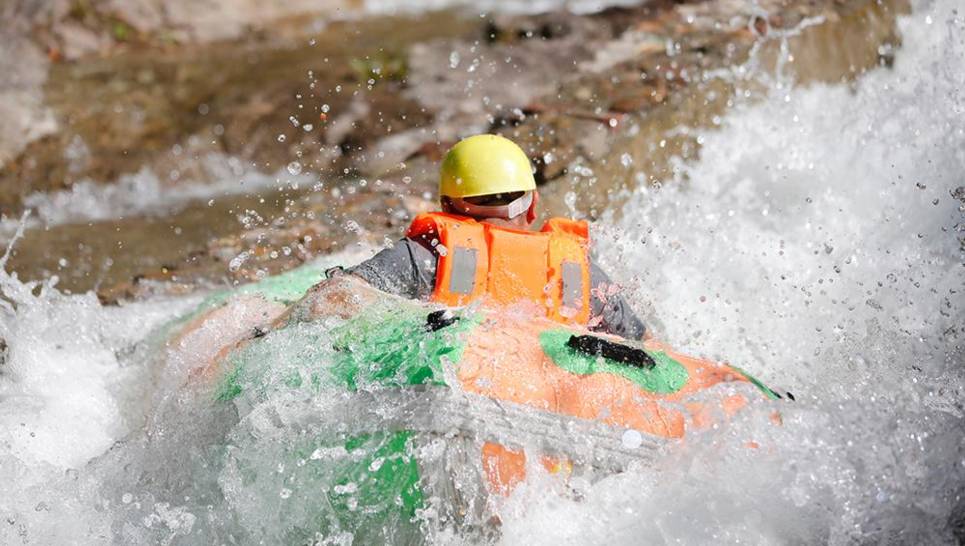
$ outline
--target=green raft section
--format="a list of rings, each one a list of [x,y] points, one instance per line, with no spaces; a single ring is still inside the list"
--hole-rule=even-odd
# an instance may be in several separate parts
[[[599,357],[590,357],[567,346],[568,341],[574,332],[563,328],[544,331],[540,335],[539,340],[545,354],[549,356],[555,364],[571,373],[579,375],[588,375],[596,373],[607,373],[620,376],[636,384],[647,391],[662,394],[669,394],[679,391],[687,382],[689,375],[684,366],[663,352],[647,352],[657,365],[649,369],[631,366],[610,359]]]
[[[353,391],[366,386],[399,387],[428,384],[445,385],[443,369],[444,360],[459,362],[467,336],[478,323],[477,316],[464,317],[450,326],[434,332],[426,332],[426,308],[416,303],[405,303],[373,309],[363,316],[357,316],[329,330],[302,323],[291,324],[249,344],[228,357],[226,364],[229,370],[217,388],[215,398],[220,401],[230,401],[247,390],[259,399],[268,396],[267,389],[282,379],[282,384],[292,388],[310,387],[314,389],[340,387]],[[278,348],[285,348],[285,361],[277,361]]]
[[[217,403],[228,403],[240,397],[255,403],[265,401],[281,389],[308,389],[313,393],[335,390],[355,391],[369,387],[402,387],[427,384],[445,385],[443,369],[446,361],[458,363],[465,345],[466,336],[479,321],[474,317],[465,317],[450,326],[435,332],[426,332],[426,307],[414,302],[396,302],[370,309],[367,313],[328,328],[321,324],[293,322],[250,343],[228,356],[225,375],[214,392]],[[327,534],[349,530],[359,539],[376,542],[418,534],[417,511],[424,506],[418,462],[414,455],[413,434],[409,432],[390,432],[379,434],[347,435],[334,432],[313,437],[300,447],[293,447],[280,456],[284,460],[305,461],[318,446],[344,448],[344,457],[325,461],[325,473],[304,477],[302,487],[326,491],[325,498],[308,498],[303,501],[314,506],[313,514],[305,524]],[[271,469],[248,468],[247,472],[271,474]],[[292,293],[282,285],[281,295]]]
[[[428,384],[445,385],[444,361],[455,363],[460,361],[468,336],[481,319],[477,316],[463,317],[450,326],[433,332],[426,332],[426,307],[407,303],[374,310],[363,316],[358,316],[322,333],[315,329],[294,324],[271,333],[269,343],[255,341],[228,357],[227,372],[215,393],[216,400],[230,401],[246,390],[254,392],[257,397],[265,397],[267,385],[277,384],[278,374],[283,374],[283,384],[292,388],[342,387],[354,391],[365,386],[398,387]],[[688,373],[685,367],[662,351],[649,353],[657,365],[649,369],[630,366],[610,359],[585,355],[567,346],[568,339],[576,332],[562,328],[540,333],[539,341],[544,352],[556,364],[568,372],[580,375],[607,373],[620,376],[653,393],[670,394],[679,391],[688,381]],[[279,346],[285,347],[289,360],[270,367],[256,364],[271,361]]]
[[[259,295],[271,301],[287,304],[292,303],[302,298],[310,288],[325,278],[324,272],[320,267],[312,265],[305,265],[277,275],[267,277],[260,281],[229,290],[218,291],[207,298],[201,308],[205,308],[222,303],[232,297],[243,295]]]
[[[308,510],[302,523],[290,531],[291,543],[305,544],[316,531],[328,536],[350,531],[354,544],[379,543],[412,543],[421,535],[417,512],[426,503],[420,484],[420,470],[415,454],[414,435],[406,432],[360,435],[332,440],[317,436],[287,454],[293,461],[307,461],[320,451],[345,449],[342,456],[325,458],[316,465],[303,465],[299,470],[297,501],[301,510]]]

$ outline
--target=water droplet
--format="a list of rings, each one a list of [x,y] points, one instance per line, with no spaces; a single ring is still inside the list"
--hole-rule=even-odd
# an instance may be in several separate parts
[[[629,429],[622,434],[621,442],[623,447],[629,449],[634,449],[638,448],[642,445],[643,441],[642,435],[637,430]]]
[[[564,198],[564,202],[568,208],[574,212],[577,200],[577,196],[575,192],[570,191],[565,194]]]
[[[250,255],[248,251],[244,251],[233,258],[229,263],[229,270],[236,273],[240,268],[249,257]]]
[[[287,166],[287,171],[293,176],[299,175],[302,171],[302,165],[297,161],[291,161]]]

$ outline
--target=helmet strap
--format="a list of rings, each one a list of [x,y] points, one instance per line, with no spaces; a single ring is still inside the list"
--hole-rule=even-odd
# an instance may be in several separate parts
[[[524,195],[513,201],[505,205],[497,205],[493,206],[481,205],[476,205],[469,202],[462,198],[448,197],[449,202],[454,209],[464,214],[478,218],[501,218],[509,220],[528,212],[527,220],[530,214],[535,218],[535,191],[528,191]]]
[[[527,215],[526,219],[528,224],[532,224],[536,219],[537,214],[536,210],[539,199],[538,191],[533,190],[532,195],[532,201],[526,213]]]

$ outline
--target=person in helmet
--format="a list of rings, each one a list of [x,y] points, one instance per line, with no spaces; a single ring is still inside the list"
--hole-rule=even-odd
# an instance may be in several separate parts
[[[464,305],[483,297],[494,303],[528,307],[559,322],[576,324],[631,339],[643,338],[646,329],[622,297],[613,294],[608,276],[590,259],[587,222],[551,217],[538,231],[534,229],[538,198],[531,165],[525,153],[513,142],[500,136],[486,134],[468,137],[453,146],[443,160],[440,175],[440,198],[442,211],[420,215],[414,219],[404,239],[346,272],[359,277],[380,290],[412,299],[428,299],[453,306]]]

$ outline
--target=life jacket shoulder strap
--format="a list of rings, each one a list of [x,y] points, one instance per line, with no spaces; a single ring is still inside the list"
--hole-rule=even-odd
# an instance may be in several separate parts
[[[444,213],[425,213],[417,216],[413,221],[407,233],[408,237],[425,241],[433,248],[437,258],[436,280],[433,296],[433,300],[452,306],[463,305],[486,293],[489,268],[489,252],[484,226],[470,218]]]
[[[566,218],[558,217],[554,217],[547,220],[540,231],[561,234],[567,234],[582,240],[588,244],[589,240],[589,233],[588,222],[581,220],[573,220]]]
[[[587,222],[556,217],[548,219],[541,230],[551,234],[548,255],[549,280],[554,301],[549,317],[561,322],[574,322],[586,324],[590,316],[589,230]]]

